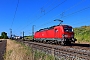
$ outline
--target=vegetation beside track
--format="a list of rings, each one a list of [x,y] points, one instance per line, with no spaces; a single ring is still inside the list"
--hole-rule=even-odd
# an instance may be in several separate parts
[[[32,40],[33,38],[33,36],[24,36],[24,39],[28,40]]]
[[[75,36],[75,37],[78,41],[79,42],[86,42],[90,43],[90,26],[82,26],[80,27],[74,28]]]
[[[13,40],[7,40],[7,43],[6,52],[3,57],[4,57],[4,60],[59,60],[54,57],[54,56],[46,54],[42,52],[38,51],[33,51],[30,47],[26,46],[22,43],[17,42]]]

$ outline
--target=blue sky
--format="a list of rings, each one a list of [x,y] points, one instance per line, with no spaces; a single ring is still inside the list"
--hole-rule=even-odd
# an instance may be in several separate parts
[[[35,31],[39,30],[39,29],[48,27],[59,24],[59,22],[57,21],[53,21],[56,19],[60,19],[64,21],[62,24],[66,24],[70,25],[74,27],[78,27],[86,25],[90,25],[90,0],[4,0],[0,0],[0,26],[1,30],[0,28],[0,33],[4,31],[8,33],[8,37],[10,34],[10,29],[12,29],[13,34],[18,35],[22,35],[22,31],[26,32],[25,33],[25,35],[31,35],[32,33],[32,27],[34,24]],[[19,3],[17,2],[19,1]],[[17,6],[18,4],[18,8]],[[17,7],[17,11],[16,9]]]

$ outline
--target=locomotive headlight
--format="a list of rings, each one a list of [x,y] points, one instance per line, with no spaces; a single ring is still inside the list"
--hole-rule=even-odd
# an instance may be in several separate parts
[[[64,35],[64,37],[68,37],[68,35]]]
[[[62,36],[64,37],[68,37],[68,35],[63,34]]]
[[[74,31],[72,28],[72,33]]]

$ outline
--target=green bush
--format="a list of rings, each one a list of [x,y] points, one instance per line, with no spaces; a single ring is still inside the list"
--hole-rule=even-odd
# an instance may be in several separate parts
[[[83,41],[90,42],[90,26],[81,26],[83,27],[74,28],[75,35],[75,39],[76,37],[78,41]]]
[[[6,32],[2,32],[0,38],[1,39],[7,39],[8,37]]]

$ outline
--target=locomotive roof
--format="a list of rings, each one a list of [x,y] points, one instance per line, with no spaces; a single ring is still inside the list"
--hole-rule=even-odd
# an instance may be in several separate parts
[[[41,31],[48,30],[52,29],[57,26],[65,26],[66,27],[70,25],[53,25],[55,26],[52,26],[48,28],[41,29],[38,31],[37,32]],[[70,26],[70,27],[71,27],[72,26]]]

